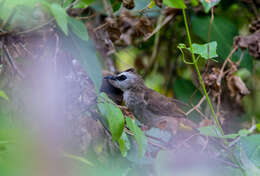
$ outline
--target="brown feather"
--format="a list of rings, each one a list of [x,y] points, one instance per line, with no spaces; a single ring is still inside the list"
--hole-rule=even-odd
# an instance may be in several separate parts
[[[146,103],[147,109],[156,114],[160,116],[170,116],[176,118],[184,118],[186,117],[185,112],[179,107],[181,106],[177,100],[166,97],[151,89],[147,88],[146,88],[144,96],[144,99]]]

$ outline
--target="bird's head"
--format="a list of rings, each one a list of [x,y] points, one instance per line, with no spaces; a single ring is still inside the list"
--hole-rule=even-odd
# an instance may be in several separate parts
[[[110,76],[106,76],[105,79],[108,79],[111,84],[115,87],[121,89],[123,91],[129,90],[130,89],[137,88],[144,85],[142,78],[137,74],[133,68],[126,70],[117,74],[117,75]]]

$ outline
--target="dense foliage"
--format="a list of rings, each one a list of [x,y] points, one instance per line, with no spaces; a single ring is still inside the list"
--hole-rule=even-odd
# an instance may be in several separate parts
[[[232,1],[216,0],[39,0],[0,0],[0,153],[0,175],[10,176],[15,175],[127,175],[221,175],[256,176],[260,175],[260,79],[260,0],[236,0]],[[147,86],[169,97],[174,97],[188,105],[184,107],[187,117],[197,125],[197,130],[186,121],[176,121],[173,125],[179,128],[168,131],[163,124],[146,130],[145,124],[141,124],[123,104],[121,95],[113,97],[113,92],[107,86],[103,76],[130,68],[134,67],[143,78]]]

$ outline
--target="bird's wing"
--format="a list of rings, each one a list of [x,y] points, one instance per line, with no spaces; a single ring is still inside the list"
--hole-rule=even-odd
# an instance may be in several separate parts
[[[186,116],[184,111],[180,108],[181,104],[179,101],[169,98],[166,97],[151,89],[147,89],[144,94],[144,98],[146,105],[147,109],[151,112],[158,115],[159,116],[170,116],[176,118],[185,118]]]

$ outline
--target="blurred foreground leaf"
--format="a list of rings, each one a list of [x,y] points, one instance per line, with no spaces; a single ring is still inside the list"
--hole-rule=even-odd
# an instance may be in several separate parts
[[[119,145],[122,156],[125,157],[127,156],[127,152],[130,148],[130,142],[128,138],[128,137],[124,131],[121,136],[118,140]]]
[[[87,41],[88,41],[88,33],[85,25],[82,21],[75,19],[71,17],[68,17],[68,23],[72,31],[73,32],[81,39]]]
[[[2,90],[0,90],[0,97],[8,101],[9,99],[5,92]]]
[[[50,6],[51,11],[56,20],[56,21],[58,25],[67,36],[68,34],[68,17],[65,9],[60,6],[59,4],[54,3],[53,2]]]
[[[144,156],[146,149],[147,144],[147,140],[142,130],[136,125],[135,120],[134,120],[129,117],[127,117],[126,120],[127,127],[130,129],[133,134],[138,146],[139,151],[139,155],[140,157]]]
[[[112,135],[112,139],[115,141],[119,139],[121,136],[123,132],[124,126],[124,117],[121,111],[118,107],[114,105],[105,93],[101,93],[99,96],[99,100],[98,105],[99,111],[100,111],[102,116],[108,121],[109,128]],[[121,143],[123,139],[122,137],[121,141]]]
[[[86,41],[79,38],[73,33],[71,32],[70,31],[68,36],[62,36],[63,41],[62,43],[65,51],[69,52],[75,59],[79,60],[80,63],[84,70],[86,71],[93,82],[97,92],[98,92],[101,86],[102,80],[101,66],[99,61],[96,55],[96,50],[94,44],[91,39],[86,42]]]

